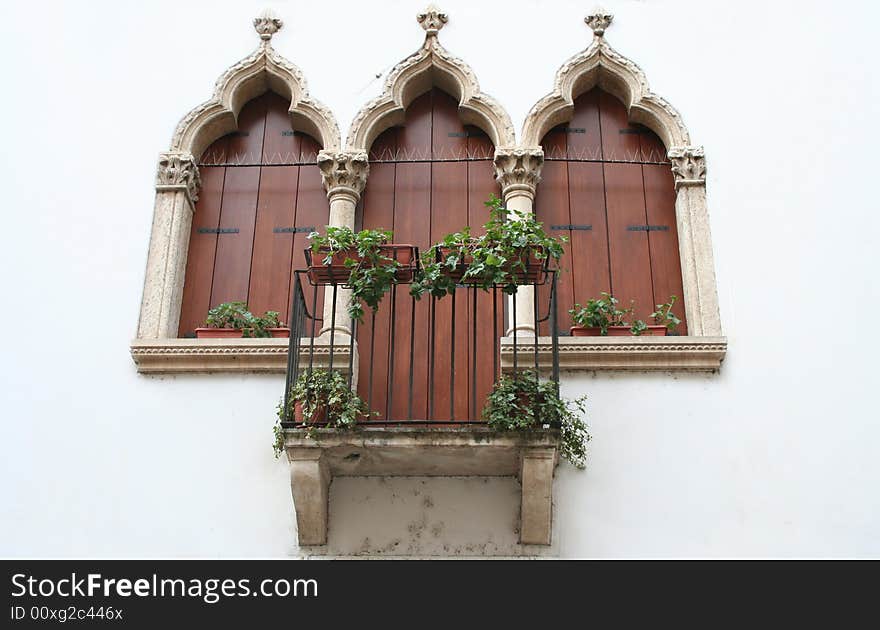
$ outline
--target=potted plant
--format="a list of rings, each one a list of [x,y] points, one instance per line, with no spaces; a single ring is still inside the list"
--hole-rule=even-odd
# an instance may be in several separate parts
[[[266,311],[262,317],[257,317],[249,311],[246,303],[241,301],[233,301],[220,304],[209,310],[204,327],[195,328],[197,338],[283,337],[289,337],[291,331],[279,321],[279,313],[275,311]]]
[[[532,213],[509,220],[501,200],[494,195],[484,204],[489,208],[490,218],[484,226],[485,233],[477,237],[471,235],[469,228],[447,235],[424,254],[422,266],[411,289],[411,294],[418,298],[425,293],[440,297],[452,292],[458,283],[471,284],[486,290],[500,285],[505,293],[514,294],[518,285],[531,284],[540,281],[549,261],[558,261],[562,255],[565,237],[551,237],[543,230],[543,224],[537,221]]]
[[[364,230],[356,232],[346,227],[328,227],[326,235],[313,232],[309,234],[311,244],[307,254],[310,280],[316,284],[341,283],[351,288],[352,296],[348,310],[349,316],[362,323],[364,313],[362,302],[375,311],[385,294],[395,284],[411,282],[415,266],[415,247],[407,244],[388,244],[393,232],[384,230]]]
[[[656,310],[650,315],[655,324],[649,324],[637,319],[630,323],[626,322],[627,317],[633,314],[634,308],[618,309],[619,301],[607,292],[602,292],[600,299],[590,299],[584,307],[578,303],[568,311],[574,324],[570,329],[571,336],[663,336],[673,331],[681,320],[670,311],[677,297],[672,295],[667,302],[656,306]]]
[[[586,412],[586,396],[573,400],[563,400],[557,392],[557,384],[552,381],[540,381],[534,371],[523,371],[510,375],[503,375],[490,393],[483,411],[483,417],[490,427],[498,431],[556,429],[560,430],[560,454],[578,468],[584,469],[586,462],[586,443],[591,439],[583,419]]]

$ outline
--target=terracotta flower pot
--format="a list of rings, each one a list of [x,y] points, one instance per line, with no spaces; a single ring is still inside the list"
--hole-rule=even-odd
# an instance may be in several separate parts
[[[515,276],[518,285],[533,284],[540,281],[544,266],[544,260],[538,258],[536,254],[537,250],[531,248],[522,252],[518,260],[522,261],[522,267],[515,261],[508,262],[505,268],[508,272]],[[455,269],[446,271],[450,277],[458,283],[462,281],[462,277],[473,260],[472,255],[464,254]],[[456,249],[440,247],[439,252],[442,261]],[[480,283],[480,278],[466,278],[464,283]]]
[[[214,339],[237,338],[243,338],[243,330],[234,328],[219,328],[204,327],[195,329],[197,339]],[[272,338],[290,338],[290,328],[268,328],[267,330]]]
[[[594,336],[601,336],[601,329],[598,327],[587,327],[575,326],[570,328],[570,334],[575,337]],[[609,326],[607,332],[607,336],[633,336],[630,327],[626,326]],[[664,336],[668,333],[666,326],[653,325],[649,325],[641,336]]]
[[[323,262],[330,253],[330,249],[321,247],[317,254],[308,249],[307,257],[309,268],[308,274],[311,281],[317,284],[345,284],[348,280],[351,269],[345,265],[345,261],[351,259],[361,265],[362,259],[356,248],[352,248],[332,254],[329,266]],[[407,244],[390,244],[380,246],[380,255],[395,260],[403,267],[398,270],[396,275],[398,282],[406,283],[411,281],[413,276],[414,246]]]
[[[304,415],[302,403],[298,400],[294,402],[294,422],[298,424],[314,424],[316,420],[323,420],[324,410],[324,406],[319,406],[312,414],[311,416],[307,421]]]

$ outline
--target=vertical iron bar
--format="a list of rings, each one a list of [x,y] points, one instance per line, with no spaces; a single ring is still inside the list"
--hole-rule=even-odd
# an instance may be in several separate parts
[[[318,286],[312,287],[313,293],[312,308],[312,312],[311,316],[312,320],[310,341],[309,346],[309,362],[308,373],[310,377],[313,371],[314,351],[315,330],[317,321],[317,306]]]
[[[534,343],[534,364],[536,375],[536,380],[539,370],[539,298],[538,285],[533,283],[533,307]]]
[[[450,374],[450,419],[455,420],[454,403],[455,377],[455,333],[456,311],[456,301],[457,287],[452,296],[451,332],[451,351]]]
[[[493,351],[493,383],[497,380],[499,375],[498,370],[499,352],[500,352],[498,332],[498,312],[497,287],[493,287],[493,341],[492,345]]]
[[[351,317],[350,330],[349,356],[348,371],[348,385],[350,389],[353,382],[353,372],[354,344],[357,321]]]
[[[436,320],[435,315],[436,299],[432,294],[430,308],[430,325],[429,348],[429,399],[428,420],[433,420],[434,412],[434,390],[435,336],[435,326]]]
[[[517,316],[516,302],[517,304],[516,294],[514,293],[512,301],[512,321],[513,343],[514,351],[513,362],[514,378],[518,370],[518,357],[517,334]]]
[[[557,277],[558,271],[554,271],[552,277],[551,292],[550,315],[551,320],[550,324],[551,328],[552,350],[552,369],[553,379],[556,384],[556,391],[559,396],[559,354],[558,339],[557,316]]]
[[[390,340],[389,372],[388,375],[387,390],[386,413],[386,419],[391,421],[391,413],[393,400],[394,380],[394,374],[396,317],[397,317],[396,304],[397,285],[393,284],[391,291],[391,304],[390,319],[391,323]]]
[[[335,342],[335,322],[337,303],[338,286],[334,281],[333,285],[331,313],[330,344],[330,349],[328,371],[332,371],[333,369]]]
[[[376,312],[371,312],[371,331],[370,354],[370,359],[368,399],[367,404],[368,410],[372,415],[373,372],[374,374],[375,339],[376,317]]]
[[[474,283],[473,290],[472,321],[472,345],[471,352],[472,356],[471,393],[471,412],[472,414],[470,419],[474,420],[478,417],[476,404],[477,394],[477,389],[476,385],[477,381],[477,299],[478,287]]]
[[[413,396],[414,374],[415,353],[414,348],[415,329],[416,309],[416,301],[414,297],[411,298],[411,312],[410,335],[410,351],[409,374],[408,414],[406,419],[413,420]]]
[[[289,395],[291,387],[297,376],[298,366],[298,360],[294,362],[294,341],[295,339],[298,352],[299,324],[299,309],[297,288],[299,290],[299,279],[294,273],[294,290],[291,300],[289,324],[291,328],[290,333],[290,338],[288,344],[287,370],[285,382],[283,409],[284,420],[288,422],[289,399]]]

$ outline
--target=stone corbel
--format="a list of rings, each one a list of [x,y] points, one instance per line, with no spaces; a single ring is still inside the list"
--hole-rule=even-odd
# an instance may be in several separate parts
[[[292,448],[287,450],[289,464],[291,488],[297,520],[299,545],[326,545],[329,489],[331,478],[330,472],[321,450],[313,448]]]
[[[524,448],[521,453],[520,472],[519,476],[521,485],[521,517],[520,542],[524,544],[551,545],[552,519],[552,490],[554,470],[558,461],[557,448]]]

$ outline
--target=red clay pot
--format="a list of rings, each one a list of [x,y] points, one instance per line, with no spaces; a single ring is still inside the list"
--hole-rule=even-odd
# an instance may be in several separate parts
[[[601,336],[601,329],[598,327],[584,327],[576,326],[570,328],[570,334],[575,337],[594,336]],[[607,336],[633,336],[630,327],[622,326],[608,326]],[[660,325],[649,325],[641,336],[666,336],[667,332],[667,327]]]
[[[509,263],[507,268],[516,278],[516,283],[522,285],[529,284],[533,284],[540,281],[544,266],[544,260],[537,258],[534,248],[523,252],[520,258],[525,266],[525,271],[518,266],[512,270],[513,263]],[[466,271],[468,266],[473,260],[472,256],[465,254],[455,269],[448,271],[450,277],[458,283]],[[444,248],[439,248],[441,260],[445,260],[446,256],[453,251],[451,248]],[[466,283],[479,283],[479,278],[467,278]]]
[[[237,338],[243,338],[243,333],[242,329],[228,328],[217,328],[204,327],[195,329],[197,339],[214,339]],[[273,338],[290,338],[290,328],[268,328],[267,330]]]
[[[330,283],[345,284],[349,278],[350,270],[344,263],[348,258],[360,263],[362,259],[355,248],[332,254],[331,265],[326,265],[322,263],[330,252],[328,248],[321,248],[317,254],[308,250],[309,269],[308,274],[311,281],[317,284],[326,284]],[[380,255],[396,260],[403,267],[397,270],[397,282],[407,283],[411,281],[413,276],[414,246],[407,244],[390,244],[380,246]]]

